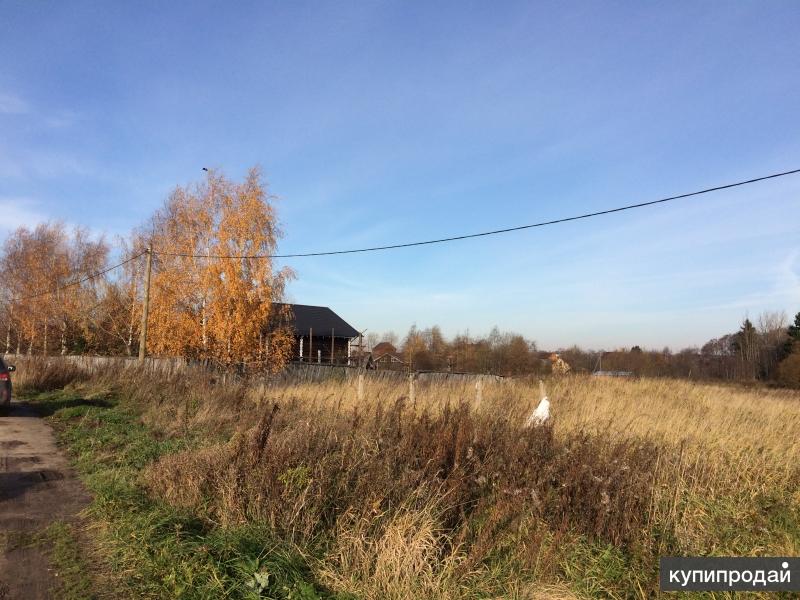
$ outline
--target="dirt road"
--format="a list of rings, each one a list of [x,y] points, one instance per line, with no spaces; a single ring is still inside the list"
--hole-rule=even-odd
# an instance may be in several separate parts
[[[27,406],[13,403],[10,409],[0,409],[0,453],[0,600],[37,600],[50,598],[56,575],[50,568],[46,554],[47,550],[39,545],[26,545],[23,541],[56,521],[71,521],[90,499],[69,467],[67,460],[57,449],[51,428]]]

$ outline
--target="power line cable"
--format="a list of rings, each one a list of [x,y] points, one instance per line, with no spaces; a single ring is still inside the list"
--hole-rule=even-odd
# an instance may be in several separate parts
[[[219,255],[159,252],[154,250],[153,254],[167,256],[192,258],[241,259],[290,258],[339,255],[370,252],[435,244],[494,235],[547,226],[640,208],[746,185],[799,173],[800,168],[782,172],[704,189],[688,193],[630,205],[537,223],[489,231],[415,242],[346,250],[304,253],[265,255]],[[76,286],[106,274],[145,255],[148,251],[143,251],[119,263],[61,286],[18,299],[18,301],[30,300]]]
[[[310,257],[362,253],[419,246],[435,244],[494,235],[547,226],[630,210],[654,205],[746,185],[799,173],[800,168],[741,181],[717,186],[683,194],[625,206],[547,221],[478,233],[414,242],[345,250],[302,253],[266,255],[218,255],[162,252],[152,250],[155,255],[189,258],[224,259],[253,259]]]
[[[17,299],[20,302],[37,298],[43,296],[56,293],[56,292],[76,286],[106,274],[135,260],[146,254],[146,251],[138,254],[123,261],[122,262],[97,272],[83,277],[79,279],[50,290],[39,292],[35,294]]]

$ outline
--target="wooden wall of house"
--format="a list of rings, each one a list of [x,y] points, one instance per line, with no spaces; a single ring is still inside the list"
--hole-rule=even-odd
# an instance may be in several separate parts
[[[318,359],[318,350],[321,350],[321,362],[324,364],[331,364],[331,336],[320,336],[314,335],[311,346],[311,352],[314,356],[309,356],[309,336],[302,336],[303,342],[303,356],[302,360],[305,362],[317,363]],[[333,337],[333,364],[347,364],[347,360],[348,338]],[[295,361],[300,360],[300,335],[295,340],[291,361]]]

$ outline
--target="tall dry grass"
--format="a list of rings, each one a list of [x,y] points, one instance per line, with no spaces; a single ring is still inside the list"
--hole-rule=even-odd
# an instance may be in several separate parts
[[[32,357],[18,356],[12,357],[6,356],[5,361],[9,364],[13,364],[17,369],[12,378],[14,395],[25,395],[30,393],[51,391],[63,388],[68,385],[88,380],[92,376],[77,366],[66,361],[59,357],[55,358]]]
[[[71,376],[97,393],[113,393],[141,409],[143,420],[166,435],[193,435],[201,447],[165,457],[146,468],[141,481],[152,494],[222,527],[255,521],[266,523],[309,553],[319,577],[333,589],[368,598],[456,598],[477,596],[568,597],[565,581],[586,592],[589,578],[610,596],[642,596],[654,592],[657,557],[664,554],[799,554],[800,544],[791,527],[800,528],[800,392],[672,380],[568,377],[546,381],[553,415],[551,426],[526,430],[521,423],[539,400],[537,382],[530,380],[485,382],[479,394],[473,382],[417,383],[412,397],[407,383],[366,379],[360,401],[356,379],[315,384],[254,382],[223,383],[203,373],[164,377],[132,367],[123,371],[53,377],[60,385]],[[576,547],[592,560],[613,548],[623,556],[629,570],[643,570],[623,578],[583,572]]]

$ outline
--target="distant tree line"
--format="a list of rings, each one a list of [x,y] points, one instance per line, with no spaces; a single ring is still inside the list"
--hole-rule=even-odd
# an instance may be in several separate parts
[[[556,351],[576,372],[615,371],[640,376],[775,382],[789,386],[800,386],[800,312],[791,325],[783,312],[764,312],[754,323],[746,317],[738,330],[709,341],[700,348],[690,347],[674,352],[668,348],[649,350],[636,346],[608,351],[585,350],[576,346]],[[427,370],[486,373],[510,376],[548,373],[551,367],[550,352],[539,351],[535,342],[515,333],[501,332],[495,327],[487,336],[457,335],[450,340],[446,340],[438,326],[422,329],[412,326],[401,342],[394,332],[369,335],[367,340],[371,348],[381,342],[388,343],[410,370]]]
[[[505,375],[519,375],[540,371],[542,366],[535,342],[517,334],[499,331],[496,327],[486,337],[472,337],[468,333],[457,335],[448,343],[443,337],[438,327],[422,330],[412,327],[403,341],[403,352],[407,361],[418,369],[449,370],[463,372],[476,372],[495,373]]]
[[[405,368],[412,370],[429,370],[450,372],[492,373],[507,376],[522,375],[534,373],[545,373],[549,368],[549,363],[546,359],[547,353],[538,352],[535,342],[518,334],[502,332],[495,326],[488,336],[476,337],[466,333],[457,335],[451,340],[446,340],[438,326],[422,329],[412,326],[401,342],[395,332],[387,332],[382,335],[372,334],[367,336],[368,347],[374,347],[382,341],[385,348],[388,343],[391,349],[405,362]]]
[[[800,378],[791,376],[792,365],[797,361],[800,347],[797,343],[800,332],[800,312],[795,318],[794,325],[789,325],[785,313],[765,312],[753,323],[749,318],[745,318],[738,330],[707,342],[700,348],[686,348],[674,354],[667,349],[660,351],[647,351],[635,346],[630,349],[603,353],[601,357],[603,369],[629,371],[637,375],[650,376],[668,376],[736,381],[764,381],[792,385],[800,385]]]

